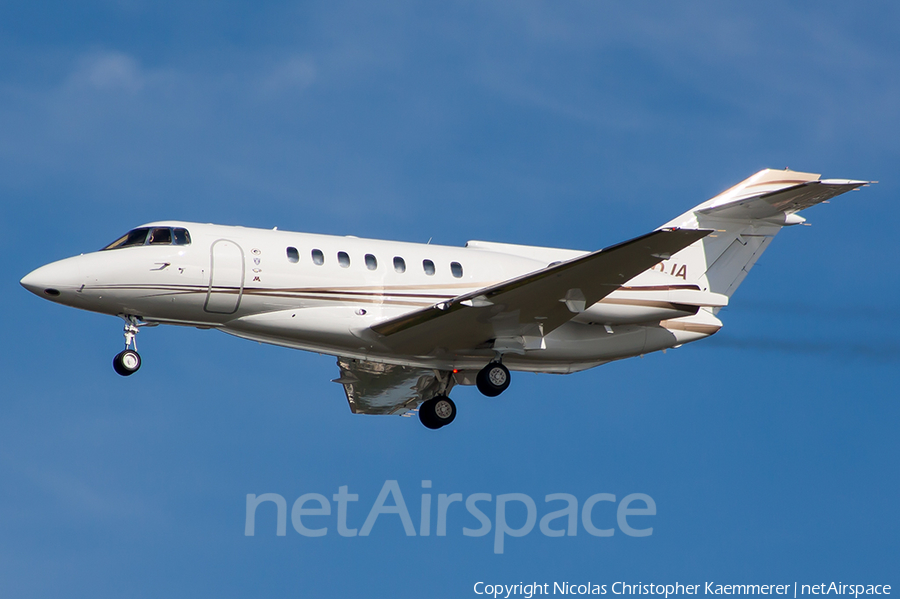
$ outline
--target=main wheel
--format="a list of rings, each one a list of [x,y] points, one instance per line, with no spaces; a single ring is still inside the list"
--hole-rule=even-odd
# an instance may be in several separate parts
[[[476,385],[479,391],[484,395],[490,397],[494,397],[499,395],[509,387],[511,380],[509,371],[501,362],[491,362],[480,371],[476,377]]]
[[[113,362],[113,366],[116,373],[122,376],[129,376],[137,371],[141,365],[141,359],[138,353],[134,350],[126,349],[115,356]]]
[[[419,407],[418,413],[420,421],[425,427],[434,430],[440,428],[441,424],[437,420],[433,412],[432,400],[428,400]]]
[[[419,411],[419,418],[423,425],[430,429],[437,429],[450,423],[455,419],[457,411],[455,404],[449,397],[443,396],[437,396],[421,404]]]

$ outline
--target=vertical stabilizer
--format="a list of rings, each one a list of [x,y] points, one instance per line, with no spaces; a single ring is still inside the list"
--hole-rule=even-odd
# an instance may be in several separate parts
[[[672,256],[669,262],[686,267],[686,279],[699,285],[704,290],[731,296],[782,227],[801,224],[805,221],[797,212],[869,183],[865,181],[839,180],[821,180],[818,174],[781,170],[765,169],[665,224],[663,228],[669,227],[713,229],[715,232]]]

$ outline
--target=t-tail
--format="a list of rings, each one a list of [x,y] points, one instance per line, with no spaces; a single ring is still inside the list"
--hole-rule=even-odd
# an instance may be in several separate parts
[[[798,212],[839,195],[871,183],[866,181],[828,179],[820,181],[820,175],[786,170],[765,169],[665,224],[662,228],[689,228],[712,229],[713,233],[674,255],[658,267],[678,269],[672,273],[700,286],[702,290],[731,296],[782,227],[802,224],[806,221]]]

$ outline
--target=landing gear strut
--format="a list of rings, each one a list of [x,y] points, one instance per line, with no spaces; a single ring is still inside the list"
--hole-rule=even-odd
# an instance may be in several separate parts
[[[122,376],[129,376],[137,372],[141,365],[141,358],[137,351],[135,335],[139,332],[140,321],[134,316],[126,315],[128,316],[121,316],[125,321],[124,331],[125,343],[125,349],[114,357],[113,366],[116,373]]]
[[[476,377],[476,385],[479,391],[484,395],[490,397],[494,397],[499,395],[509,387],[511,379],[509,371],[503,364],[498,361],[492,361],[479,372]]]

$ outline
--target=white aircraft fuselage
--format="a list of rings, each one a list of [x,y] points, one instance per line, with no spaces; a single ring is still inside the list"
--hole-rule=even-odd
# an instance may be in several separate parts
[[[20,284],[36,295],[61,304],[124,318],[126,347],[113,361],[116,372],[127,377],[142,365],[134,341],[140,326],[164,324],[212,328],[246,339],[336,356],[347,398],[354,413],[409,415],[417,411],[425,427],[439,428],[453,421],[457,409],[447,395],[455,384],[475,384],[484,395],[500,395],[510,384],[509,370],[568,374],[615,360],[675,347],[713,335],[723,325],[716,316],[781,228],[805,222],[797,212],[864,185],[866,181],[822,180],[816,174],[766,169],[688,211],[649,234],[594,252],[473,241],[454,247],[163,220],[137,227],[102,250],[54,262],[25,275]]]
[[[493,346],[420,355],[395,355],[366,332],[375,323],[415,310],[588,253],[578,251],[470,241],[466,248],[162,220],[141,226],[149,230],[183,228],[190,233],[190,245],[143,245],[99,251],[68,258],[37,269],[22,280],[22,285],[37,295],[68,306],[111,315],[132,315],[144,322],[214,328],[244,338],[314,352],[442,370],[478,370],[496,354]],[[696,314],[700,305],[722,305],[723,298],[701,291],[684,278],[650,269],[543,338],[543,347],[521,347],[518,352],[505,352],[504,363],[512,370],[565,373],[592,367],[608,361],[664,349],[706,337],[722,326],[712,315],[691,329],[665,327],[666,321]],[[323,264],[315,264],[311,253],[321,251]],[[462,277],[455,277],[450,264],[460,264]],[[296,249],[297,261],[292,263],[288,248]],[[338,257],[345,252],[349,265],[343,266]]]

